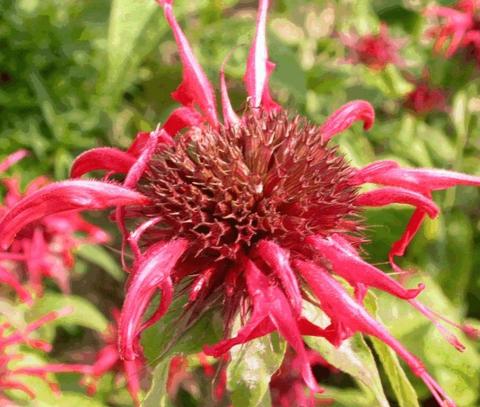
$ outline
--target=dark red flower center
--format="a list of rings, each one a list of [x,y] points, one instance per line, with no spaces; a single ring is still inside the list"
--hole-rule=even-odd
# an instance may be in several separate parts
[[[141,192],[151,198],[152,204],[142,209],[142,215],[149,217],[161,217],[161,222],[150,234],[150,238],[161,239],[187,238],[195,255],[221,258],[235,258],[240,250],[247,251],[257,241],[263,238],[273,239],[288,248],[301,247],[304,237],[313,234],[326,235],[336,232],[358,232],[358,210],[354,203],[357,191],[349,182],[352,170],[342,155],[322,141],[319,127],[311,124],[299,116],[290,118],[286,112],[267,113],[260,111],[248,111],[244,116],[242,124],[236,127],[194,128],[180,136],[175,147],[156,153],[140,186]]]

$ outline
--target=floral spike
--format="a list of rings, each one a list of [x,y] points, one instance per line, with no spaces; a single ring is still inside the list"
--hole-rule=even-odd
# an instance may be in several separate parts
[[[8,247],[19,230],[31,223],[46,216],[63,212],[75,210],[96,209],[105,209],[112,206],[127,205],[140,205],[148,202],[148,198],[137,192],[113,184],[96,181],[71,180],[51,184],[37,191],[26,197],[17,204],[3,217],[0,227],[0,244],[4,249]]]
[[[322,134],[322,141],[327,142],[333,137],[349,128],[357,121],[363,121],[363,126],[365,130],[370,129],[373,125],[375,118],[375,113],[373,108],[370,103],[360,100],[352,101],[344,105],[328,117],[325,123],[321,126],[320,131]]]
[[[255,36],[251,47],[249,53],[244,80],[248,96],[250,97],[250,103],[252,107],[257,108],[261,106],[266,110],[277,109],[277,104],[271,98],[269,88],[269,78],[275,66],[268,58],[268,50],[266,40],[266,32],[267,14],[269,6],[269,0],[259,0]]]
[[[390,335],[390,333],[377,321],[368,314],[364,308],[350,297],[339,283],[322,268],[312,263],[297,260],[294,263],[301,274],[305,279],[320,302],[323,309],[332,321],[336,321],[345,328],[353,332],[359,332],[376,337],[393,349],[407,364],[415,375],[421,378],[430,390],[441,406],[450,407],[454,407],[455,403],[445,394],[441,388],[428,373],[423,365],[416,357],[406,350],[400,342]]]
[[[157,290],[161,290],[162,297],[156,317],[157,319],[167,310],[172,298],[172,288],[168,281],[172,270],[178,260],[187,248],[188,243],[184,240],[177,240],[166,243],[157,243],[148,250],[139,261],[130,278],[129,284],[119,322],[119,347],[122,357],[126,360],[134,360],[140,353],[138,340],[142,330],[141,319]]]
[[[191,48],[173,13],[173,0],[157,0],[164,10],[165,17],[173,32],[178,48],[183,67],[183,80],[181,84],[172,95],[175,100],[186,106],[192,106],[196,104],[200,107],[211,126],[217,127],[218,121],[216,110],[216,103],[213,89],[206,75],[194,56]]]
[[[126,174],[135,161],[135,157],[118,149],[109,147],[104,147],[102,148],[95,148],[87,151],[78,156],[74,161],[70,173],[72,178],[78,178],[89,172],[97,170],[105,170],[115,173]]]

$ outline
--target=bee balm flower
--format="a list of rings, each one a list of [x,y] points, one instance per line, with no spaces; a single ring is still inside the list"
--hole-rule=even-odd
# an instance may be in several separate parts
[[[122,356],[129,361],[141,356],[140,336],[142,332],[161,318],[171,303],[175,288],[181,281],[188,294],[187,309],[196,316],[215,304],[222,308],[224,317],[225,339],[203,349],[207,355],[221,356],[234,346],[276,331],[284,337],[296,354],[302,379],[312,391],[321,391],[312,373],[302,335],[321,336],[337,346],[357,332],[377,337],[391,347],[425,383],[442,406],[455,405],[416,358],[365,310],[362,299],[369,288],[379,289],[408,302],[433,321],[449,341],[460,350],[463,346],[443,327],[441,318],[415,299],[424,287],[407,288],[360,257],[364,226],[361,215],[365,208],[400,204],[411,205],[415,210],[404,234],[393,247],[390,256],[391,265],[396,269],[395,256],[402,256],[426,216],[436,217],[440,210],[431,198],[431,192],[461,184],[480,186],[480,178],[437,169],[405,169],[390,161],[379,161],[361,169],[353,168],[329,140],[360,120],[368,130],[374,123],[374,110],[366,101],[353,101],[339,108],[320,126],[287,112],[272,99],[268,84],[274,65],[269,61],[266,43],[267,0],[260,0],[255,33],[244,76],[248,107],[241,117],[236,114],[229,100],[223,68],[220,73],[221,105],[224,122],[219,120],[213,88],[194,56],[191,48],[174,15],[172,0],[159,0],[177,43],[183,70],[183,81],[171,96],[183,106],[174,111],[163,127],[149,133],[140,133],[127,151],[110,148],[99,148],[82,153],[73,164],[72,175],[77,178],[92,170],[104,170],[125,175],[122,187],[108,182],[75,179],[47,186],[16,204],[0,221],[0,243],[6,247],[21,229],[44,216],[71,210],[96,210],[114,206],[116,221],[124,237],[124,252],[129,246],[134,259],[131,265],[124,264],[130,273],[125,300],[119,323],[119,345]],[[331,320],[328,327],[316,326],[304,316],[303,299],[312,297]],[[144,320],[147,309],[158,292],[162,295],[157,308],[148,320]],[[334,277],[339,276],[354,288],[354,298]],[[231,336],[234,318],[240,314],[243,326]],[[359,188],[367,182],[381,186],[364,193]]]

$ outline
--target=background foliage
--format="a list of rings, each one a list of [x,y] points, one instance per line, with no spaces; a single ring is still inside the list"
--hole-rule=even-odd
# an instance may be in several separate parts
[[[391,158],[407,166],[431,166],[480,175],[479,68],[462,60],[461,55],[449,60],[433,52],[431,41],[425,35],[428,23],[422,13],[428,2],[420,0],[276,0],[269,21],[269,41],[272,59],[278,64],[271,84],[280,103],[318,123],[344,102],[357,98],[366,99],[376,107],[377,123],[367,135],[358,126],[337,139],[354,165],[365,165],[374,159]],[[44,173],[55,179],[66,178],[73,157],[86,149],[101,145],[127,146],[137,131],[153,129],[175,107],[169,96],[182,78],[176,48],[159,7],[151,0],[2,0],[0,22],[0,151],[2,156],[24,147],[32,154],[13,170],[27,180]],[[480,230],[479,191],[474,188],[459,188],[435,196],[443,211],[439,219],[427,223],[415,241],[402,265],[421,271],[429,286],[422,299],[443,314],[456,319],[468,318],[475,325],[480,317]],[[43,334],[56,340],[59,359],[71,360],[78,351],[97,347],[94,331],[104,330],[112,306],[121,304],[123,274],[118,268],[115,250],[82,247],[73,285],[73,297],[60,296],[52,286],[33,312],[38,315],[61,302],[78,302],[79,311]],[[219,67],[228,54],[227,74],[235,106],[242,106],[244,98],[241,81],[257,2],[244,0],[201,0],[193,2],[177,0],[176,11],[199,59],[211,79],[216,81]],[[324,383],[338,406],[400,405],[407,407],[417,403],[409,383],[395,357],[380,344],[357,336],[339,351],[328,349],[328,344],[317,341],[308,345],[320,350],[328,361],[354,377],[353,381],[342,374],[326,377]],[[463,338],[468,348],[462,355],[445,343],[427,321],[396,299],[380,297],[370,305],[397,338],[422,359],[459,406],[478,406],[480,359],[478,344]],[[378,31],[380,20],[388,24],[393,37],[407,40],[400,52],[405,64],[401,69],[391,66],[382,72],[346,63],[346,50],[336,33],[353,31],[362,34]],[[390,245],[399,235],[411,212],[385,209],[368,212],[370,242],[365,251],[376,264],[384,265]],[[420,81],[427,67],[431,84],[447,91],[447,109],[420,116],[405,108],[405,97],[414,87],[403,72]],[[84,406],[129,405],[128,395],[105,378],[96,397],[86,398],[75,377],[62,376],[63,404]],[[242,356],[232,355],[239,362],[228,370],[232,378],[227,382],[237,406],[269,405],[267,391],[268,375],[258,377],[258,388],[243,389],[249,366],[241,366]],[[159,360],[159,343],[168,343],[169,338],[158,339],[168,327],[168,319],[145,339],[151,369]],[[174,406],[203,406],[207,396],[198,389],[182,389]],[[191,334],[169,353],[200,351],[195,341],[206,340],[205,335]],[[264,372],[272,373],[278,365],[278,354],[271,353],[259,362]],[[156,368],[154,392],[164,385],[165,355]],[[427,389],[409,376],[424,405],[429,405]],[[40,402],[49,405],[52,395],[38,383]],[[198,332],[215,331],[210,322],[199,321]],[[150,396],[151,405],[157,405],[158,397]],[[243,349],[244,354],[256,354],[254,349]],[[266,344],[252,343],[260,349]]]

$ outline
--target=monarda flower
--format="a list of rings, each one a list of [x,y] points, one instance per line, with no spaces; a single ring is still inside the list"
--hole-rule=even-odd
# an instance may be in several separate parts
[[[427,34],[431,37],[436,39],[434,47],[436,52],[444,52],[446,57],[450,58],[460,49],[465,49],[467,52],[467,56],[471,56],[475,60],[477,64],[480,64],[480,20],[478,16],[478,12],[480,8],[480,2],[477,0],[459,0],[453,7],[437,6],[428,7],[425,13],[427,16],[440,18],[442,21],[437,25],[428,30]]]
[[[447,101],[446,92],[440,88],[433,87],[427,82],[423,81],[415,82],[415,88],[405,96],[404,106],[415,114],[423,116],[433,112],[439,112],[447,110]]]
[[[401,272],[394,257],[402,256],[425,218],[438,216],[440,210],[431,197],[431,192],[459,185],[480,185],[480,178],[443,170],[402,168],[393,161],[375,162],[364,168],[353,168],[329,141],[359,120],[367,130],[374,124],[374,110],[366,101],[353,101],[339,108],[320,126],[287,112],[272,99],[268,83],[274,64],[269,61],[266,40],[268,0],[260,0],[255,34],[248,58],[244,80],[247,93],[247,107],[241,117],[236,114],[229,100],[223,68],[220,73],[220,87],[223,122],[219,119],[213,88],[194,56],[191,48],[174,15],[172,0],[159,0],[176,41],[183,69],[183,81],[172,95],[182,106],[174,111],[164,125],[149,133],[140,133],[126,152],[111,148],[99,148],[85,152],[75,160],[71,171],[74,179],[94,170],[105,170],[109,173],[125,174],[122,185],[102,180],[70,180],[49,185],[29,195],[13,206],[0,222],[0,244],[6,248],[21,230],[46,216],[74,210],[100,210],[113,206],[115,219],[124,237],[123,251],[130,249],[134,262],[125,265],[129,278],[119,324],[119,348],[124,360],[134,360],[142,355],[140,336],[144,330],[159,320],[170,306],[176,287],[187,293],[186,315],[200,315],[211,307],[221,308],[224,318],[224,340],[205,347],[204,353],[218,357],[227,353],[232,347],[276,331],[286,340],[297,355],[302,378],[312,391],[321,391],[312,373],[302,335],[320,336],[337,346],[357,332],[377,337],[393,349],[428,387],[441,406],[454,406],[453,402],[428,373],[423,364],[366,311],[362,302],[369,288],[379,289],[408,302],[432,321],[452,344],[460,350],[464,346],[444,327],[442,318],[415,299],[424,287],[407,288],[363,259],[359,252],[364,241],[362,213],[366,208],[400,204],[411,205],[415,210],[404,233],[390,251],[391,266]],[[317,304],[331,320],[327,327],[316,326],[304,316],[304,299]],[[158,293],[161,301],[146,321],[145,314]],[[237,332],[231,332],[237,315],[243,324]],[[360,187],[368,183],[380,186],[363,193]],[[338,276],[354,289],[354,295],[339,281]]]
[[[124,360],[122,359],[117,346],[117,336],[118,332],[116,324],[111,324],[103,336],[104,346],[97,352],[93,365],[87,365],[83,371],[84,376],[81,382],[86,386],[88,395],[92,395],[96,393],[98,381],[109,372],[115,373],[118,382],[120,378],[125,380],[127,389],[136,407],[140,405],[139,395],[141,390],[141,386],[140,382],[142,374],[145,370],[145,366],[144,361],[140,358],[133,360]],[[115,320],[118,320],[118,312],[114,311]]]
[[[28,324],[23,329],[16,329],[7,322],[0,323],[0,404],[3,406],[18,406],[8,395],[8,391],[15,390],[23,392],[31,399],[35,399],[36,395],[34,390],[25,384],[22,379],[28,376],[34,376],[43,379],[51,388],[55,393],[59,394],[58,384],[50,379],[51,373],[81,373],[85,370],[85,365],[53,364],[46,364],[35,366],[29,365],[22,361],[23,356],[18,347],[20,346],[45,352],[49,352],[52,349],[50,344],[34,337],[35,331],[44,325],[70,313],[70,309],[63,309],[63,310],[51,312],[36,320]]]
[[[63,292],[68,292],[71,271],[74,265],[74,250],[84,243],[105,243],[109,238],[106,232],[81,218],[78,212],[71,211],[47,216],[30,225],[17,235],[8,251],[0,252],[0,282],[8,284],[15,289],[21,300],[28,302],[31,298],[29,293],[19,282],[19,278],[24,275],[37,295],[41,295],[43,291],[43,279],[47,277],[53,279]],[[27,187],[23,194],[20,190],[20,181],[14,177],[0,179],[6,189],[6,194],[0,208],[0,212],[2,216],[24,198],[32,194],[50,182],[44,177],[35,178]],[[6,158],[0,165],[0,172],[5,170],[27,154],[24,150],[20,150]]]
[[[394,39],[389,34],[387,25],[381,23],[380,29],[378,34],[369,34],[361,36],[355,33],[341,34],[340,38],[343,44],[348,48],[349,52],[347,58],[348,62],[354,64],[362,64],[374,70],[383,70],[390,64],[401,66],[405,64],[399,54],[399,51],[404,44],[404,40]]]

